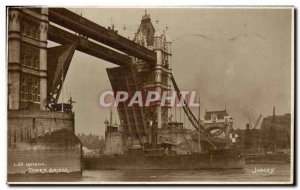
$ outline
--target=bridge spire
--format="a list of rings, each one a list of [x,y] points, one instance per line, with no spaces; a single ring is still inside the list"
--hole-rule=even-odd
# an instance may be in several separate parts
[[[147,14],[147,9],[145,9],[145,13],[142,17],[142,21],[149,20],[150,20],[150,14]]]
[[[156,23],[154,28],[155,28],[154,38],[155,37],[157,38],[161,36],[159,22],[158,18],[157,20],[156,18],[155,23]]]

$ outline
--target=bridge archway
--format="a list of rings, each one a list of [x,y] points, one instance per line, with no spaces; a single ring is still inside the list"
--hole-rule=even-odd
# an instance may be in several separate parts
[[[214,125],[212,126],[210,126],[205,129],[205,130],[207,133],[208,134],[213,137],[224,138],[228,137],[227,136],[227,125],[222,126]]]

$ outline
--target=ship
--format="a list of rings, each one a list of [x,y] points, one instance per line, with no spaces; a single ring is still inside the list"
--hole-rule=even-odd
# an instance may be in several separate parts
[[[84,169],[120,170],[124,170],[148,169],[152,170],[165,169],[243,169],[245,165],[245,158],[243,149],[238,149],[234,147],[207,150],[203,150],[204,146],[202,146],[202,151],[199,150],[197,141],[192,139],[185,139],[177,144],[169,139],[169,142],[160,142],[157,148],[145,147],[137,146],[124,150],[125,146],[119,143],[124,142],[123,133],[114,129],[115,131],[106,132],[106,143],[102,155],[95,157],[83,157],[84,165]],[[184,130],[179,132],[184,136]],[[209,143],[202,143],[207,145]],[[115,128],[114,126],[109,128]]]
[[[205,138],[204,134],[199,135],[198,131],[189,130],[184,128],[183,123],[177,122],[173,122],[167,127],[161,129],[157,129],[157,135],[155,147],[151,144],[137,145],[139,144],[130,145],[126,141],[126,133],[123,133],[121,126],[116,123],[112,124],[112,116],[110,121],[106,120],[105,144],[99,156],[89,157],[83,156],[84,169],[117,170],[171,170],[184,169],[188,170],[211,169],[243,169],[245,165],[245,161],[244,150],[240,148],[236,148],[231,141],[215,137],[213,138]],[[200,143],[198,143],[199,137],[200,139]]]
[[[85,169],[91,169],[114,170],[125,170],[123,169],[132,170],[142,169],[145,170],[162,170],[166,169],[168,170],[185,169],[189,170],[210,169],[240,169],[244,168],[245,162],[244,157],[242,153],[234,149],[220,150],[215,150],[210,152],[204,153],[197,153],[182,155],[175,155],[177,154],[170,155],[161,150],[136,150],[132,149],[125,154],[121,156],[104,156],[97,158],[84,158],[84,165]]]

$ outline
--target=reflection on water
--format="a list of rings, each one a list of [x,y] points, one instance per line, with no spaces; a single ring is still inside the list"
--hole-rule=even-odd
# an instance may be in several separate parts
[[[61,177],[63,176],[49,178],[37,177],[33,177],[29,176],[16,179],[16,178],[9,180],[13,181],[35,181],[39,182],[44,181],[51,181],[74,182],[82,182],[86,183],[91,182],[95,183],[112,182],[276,182],[288,182],[290,179],[290,164],[254,164],[252,165],[246,165],[245,169],[214,170],[84,170],[82,177]]]

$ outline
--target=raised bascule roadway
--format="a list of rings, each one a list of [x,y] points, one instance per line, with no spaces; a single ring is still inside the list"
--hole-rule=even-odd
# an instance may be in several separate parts
[[[115,31],[99,25],[65,8],[49,8],[49,21],[50,21],[48,33],[48,40],[50,40],[68,47],[72,45],[79,51],[91,55],[122,67],[131,66],[133,58],[138,58],[154,69],[157,61],[157,57],[155,51],[149,49],[139,44],[120,35]],[[185,102],[184,111],[192,125],[197,131],[200,125],[201,136],[201,140],[210,142],[211,143],[228,143],[227,140],[215,137],[209,137],[209,135],[201,124],[199,125],[198,121],[189,108]],[[175,78],[171,74],[171,80],[175,90],[179,92],[179,88],[176,83]],[[66,68],[68,68],[69,63],[65,62]],[[55,81],[54,84],[58,84],[58,86],[63,86]],[[76,34],[67,31],[68,30],[74,31]],[[65,70],[64,76],[67,74],[67,70]],[[56,24],[64,28],[55,26]],[[60,81],[60,77],[55,78]],[[55,94],[55,92],[50,92],[50,94]],[[72,50],[69,54],[73,54]],[[56,88],[51,88],[55,90]]]

